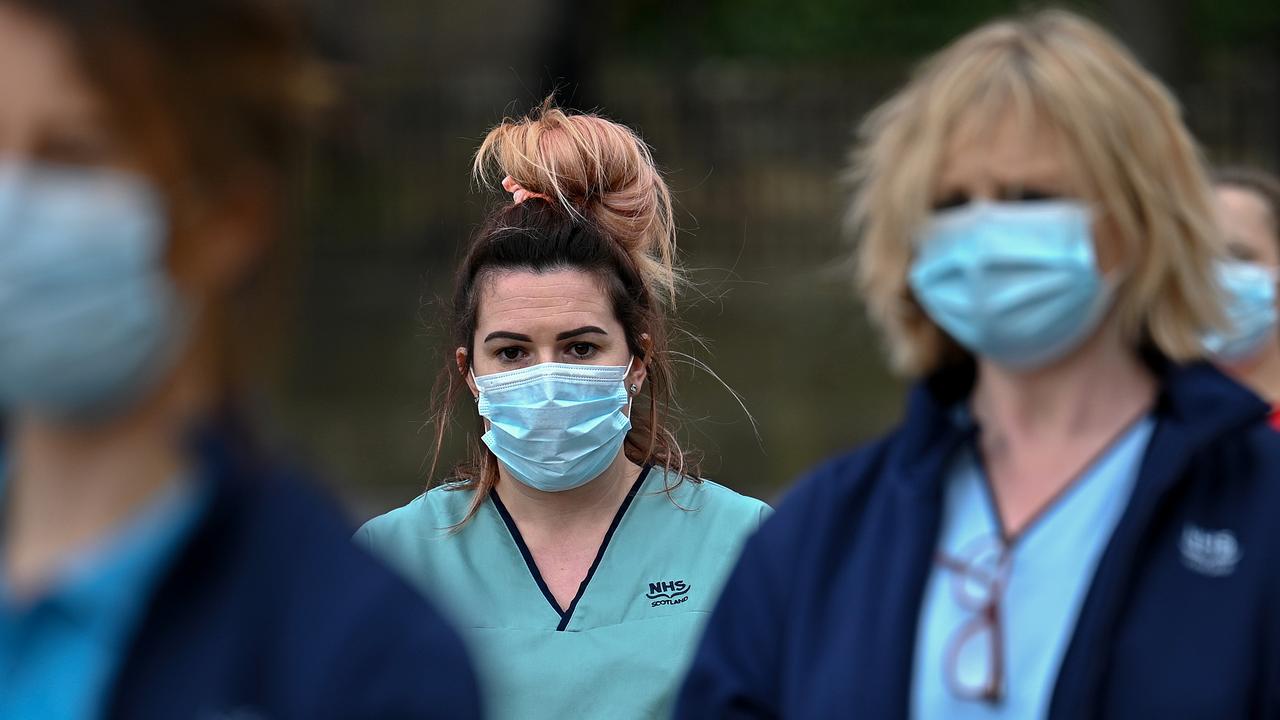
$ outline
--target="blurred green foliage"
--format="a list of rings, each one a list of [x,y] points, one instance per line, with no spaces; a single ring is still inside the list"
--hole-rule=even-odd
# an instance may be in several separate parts
[[[1257,46],[1270,49],[1273,53],[1280,52],[1280,3],[1275,0],[1193,0],[1191,14],[1191,24],[1199,40],[1207,47],[1230,49],[1246,46]]]

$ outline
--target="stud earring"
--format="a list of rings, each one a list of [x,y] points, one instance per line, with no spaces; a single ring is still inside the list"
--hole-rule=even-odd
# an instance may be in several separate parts
[[[636,394],[638,391],[638,385],[633,383],[634,384],[631,384],[629,389],[632,394]]]

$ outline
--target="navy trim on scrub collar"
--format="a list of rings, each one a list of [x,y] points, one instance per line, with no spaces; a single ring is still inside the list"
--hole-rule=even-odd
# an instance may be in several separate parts
[[[561,609],[542,576],[520,531],[498,494],[496,488],[490,492],[489,496],[519,550],[529,572],[546,599],[561,618],[556,631],[565,631],[578,604],[600,564],[612,538],[636,495],[650,472],[652,465],[646,465],[622,502],[602,540],[594,559],[574,598],[567,609]]]

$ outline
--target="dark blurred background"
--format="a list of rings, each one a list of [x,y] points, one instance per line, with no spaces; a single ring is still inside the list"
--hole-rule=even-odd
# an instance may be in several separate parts
[[[684,297],[683,326],[706,344],[685,340],[679,348],[705,362],[740,395],[758,422],[760,441],[733,397],[709,374],[686,369],[678,380],[687,441],[704,451],[708,476],[741,491],[771,500],[800,472],[824,456],[884,431],[896,417],[904,386],[886,372],[880,348],[853,296],[841,220],[847,193],[839,181],[857,120],[903,81],[915,61],[985,19],[1026,7],[1002,1],[768,0],[461,0],[311,0],[314,29],[346,95],[306,159],[295,289],[301,298],[288,317],[270,405],[277,421],[329,476],[361,518],[404,503],[423,490],[431,442],[426,419],[432,382],[445,358],[439,312],[460,245],[500,195],[472,187],[468,174],[471,154],[486,130],[506,115],[524,112],[554,90],[562,107],[599,111],[638,130],[653,147],[677,199],[684,259],[698,285]],[[1112,0],[1071,6],[1105,23],[1175,90],[1210,160],[1254,163],[1274,170],[1280,162],[1280,3],[1273,0]]]

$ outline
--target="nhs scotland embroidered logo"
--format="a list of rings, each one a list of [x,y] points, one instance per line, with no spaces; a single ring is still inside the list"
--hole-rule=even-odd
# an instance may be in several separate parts
[[[645,597],[651,601],[651,607],[680,604],[686,602],[689,598],[690,586],[683,580],[651,582],[647,585],[649,589]]]
[[[1234,534],[1227,530],[1210,531],[1190,524],[1184,527],[1179,543],[1183,564],[1201,574],[1213,577],[1222,577],[1232,574],[1242,555],[1242,551]]]

